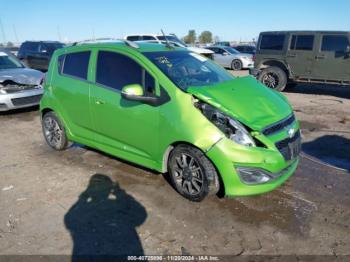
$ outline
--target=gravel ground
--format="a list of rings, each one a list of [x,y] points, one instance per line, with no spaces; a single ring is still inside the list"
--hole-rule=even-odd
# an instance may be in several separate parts
[[[167,254],[182,254],[273,255],[350,255],[350,172],[350,88],[341,88],[298,85],[295,89],[285,92],[301,122],[304,142],[301,163],[296,173],[281,187],[270,193],[254,197],[226,198],[211,197],[200,203],[192,203],[184,199],[173,190],[166,178],[161,175],[91,149],[76,145],[63,152],[52,151],[45,143],[41,131],[39,113],[36,108],[0,114],[1,127],[0,146],[0,254],[39,254],[43,255],[60,254]],[[233,74],[245,75],[246,71]]]

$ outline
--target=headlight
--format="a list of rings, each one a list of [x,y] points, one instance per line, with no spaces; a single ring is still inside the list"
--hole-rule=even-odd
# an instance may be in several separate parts
[[[6,94],[8,93],[4,90],[0,88],[0,95],[2,94]]]
[[[254,147],[256,146],[254,141],[244,126],[238,121],[228,116],[221,112],[217,109],[210,105],[202,102],[197,102],[196,105],[207,118],[209,120],[223,132],[228,138],[237,143],[241,145],[247,146]]]

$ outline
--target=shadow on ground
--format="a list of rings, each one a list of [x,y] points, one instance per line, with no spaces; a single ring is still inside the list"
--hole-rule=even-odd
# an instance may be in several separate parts
[[[91,178],[87,189],[80,195],[78,200],[70,209],[64,217],[64,221],[67,228],[70,232],[73,242],[72,261],[86,261],[87,256],[105,255],[109,256],[118,255],[143,255],[143,250],[142,245],[136,230],[136,227],[141,225],[147,218],[147,213],[144,207],[131,196],[124,191],[118,184],[114,182],[107,176],[99,174],[95,174]]]
[[[332,165],[350,171],[350,140],[344,137],[336,135],[326,135],[309,142],[304,143],[302,147],[304,152],[312,156]]]
[[[288,93],[295,93],[310,94],[325,95],[336,96],[334,97],[345,98],[350,99],[350,86],[340,86],[321,84],[297,84],[295,87],[287,88],[285,92]]]

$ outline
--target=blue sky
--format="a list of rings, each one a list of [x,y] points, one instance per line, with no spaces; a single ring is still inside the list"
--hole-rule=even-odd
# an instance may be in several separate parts
[[[60,40],[73,41],[96,37],[121,37],[129,33],[158,33],[161,28],[166,32],[184,36],[191,29],[196,29],[197,35],[204,30],[210,30],[222,40],[250,40],[262,31],[271,30],[345,30],[350,31],[350,0],[335,0],[331,1],[321,0],[250,0],[246,1],[222,0],[218,1],[208,0],[150,0],[146,1],[104,0],[70,0],[0,0],[0,18],[4,29],[6,41],[27,40]],[[4,42],[4,37],[0,29],[0,42]]]

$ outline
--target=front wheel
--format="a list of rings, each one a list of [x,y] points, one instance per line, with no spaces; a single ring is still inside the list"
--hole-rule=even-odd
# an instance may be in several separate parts
[[[203,200],[208,194],[216,194],[219,189],[219,182],[217,172],[213,165],[209,160],[199,149],[186,145],[179,145],[170,153],[168,164],[168,168],[172,183],[175,188],[181,195],[190,200],[198,202]]]
[[[241,61],[237,59],[234,59],[231,64],[231,69],[235,71],[237,71],[241,70],[243,66]]]
[[[277,91],[282,91],[285,89],[287,82],[287,76],[285,72],[281,69],[278,67],[269,67],[264,69],[263,69],[258,78],[262,83],[268,87]]]
[[[63,124],[54,112],[50,111],[43,116],[42,121],[42,128],[45,139],[49,146],[56,150],[63,150],[67,148],[69,144],[69,142],[67,138]]]

